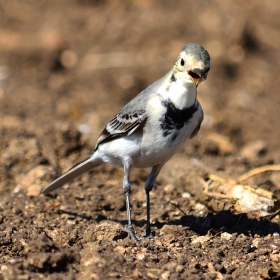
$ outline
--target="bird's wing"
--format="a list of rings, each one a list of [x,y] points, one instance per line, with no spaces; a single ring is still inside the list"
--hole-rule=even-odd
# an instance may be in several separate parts
[[[135,131],[147,118],[147,116],[140,111],[135,113],[127,114],[120,114],[115,115],[113,119],[109,122],[100,135],[97,142],[95,150],[102,143],[109,141],[114,138],[120,137],[124,135],[128,135]]]
[[[113,118],[107,125],[99,136],[95,149],[96,150],[100,144],[125,135],[129,135],[133,133],[139,126],[145,122],[148,116],[146,110],[146,106],[149,92],[144,91],[133,99],[116,115]]]

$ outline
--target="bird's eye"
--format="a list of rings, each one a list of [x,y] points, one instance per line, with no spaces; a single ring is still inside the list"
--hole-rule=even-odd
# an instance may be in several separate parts
[[[191,71],[188,72],[191,77],[195,79],[200,79],[201,77],[197,74]]]
[[[184,67],[185,62],[184,59],[181,59],[181,63],[180,61],[182,67],[183,65]]]

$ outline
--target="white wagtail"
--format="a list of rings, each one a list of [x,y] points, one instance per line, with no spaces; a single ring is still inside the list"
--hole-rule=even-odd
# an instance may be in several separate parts
[[[203,111],[197,99],[197,87],[199,83],[205,80],[210,69],[210,57],[207,51],[201,46],[190,42],[183,47],[172,68],[167,74],[144,90],[127,104],[106,126],[99,137],[93,154],[87,159],[77,164],[42,190],[42,193],[47,194],[59,188],[68,182],[102,164],[109,163],[115,166],[124,168],[123,189],[125,196],[128,224],[127,230],[129,234],[135,241],[139,240],[132,226],[130,204],[130,194],[131,190],[130,171],[132,167],[143,168],[151,167],[151,171],[145,184],[147,219],[145,237],[151,236],[150,215],[150,201],[149,194],[162,167],[179,149],[187,139],[194,137],[200,129],[200,125],[203,119]]]

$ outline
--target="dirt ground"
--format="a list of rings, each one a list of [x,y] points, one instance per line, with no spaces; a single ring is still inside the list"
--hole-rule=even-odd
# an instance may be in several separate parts
[[[280,0],[215,1],[95,0],[47,0],[10,1],[0,0],[0,274],[0,279],[252,279],[280,279],[280,221],[277,217],[272,219],[260,219],[257,212],[240,213],[222,205],[211,207],[196,194],[199,180],[203,179],[200,170],[206,169],[222,177],[235,179],[242,174],[259,166],[280,164],[279,135],[280,103],[280,16]],[[151,194],[151,220],[155,238],[137,243],[125,237],[126,214],[122,185],[123,170],[107,166],[98,168],[50,195],[39,195],[40,190],[60,174],[91,154],[99,134],[108,121],[129,100],[169,70],[183,45],[188,42],[195,42],[203,45],[211,55],[212,65],[207,81],[198,87],[198,96],[205,113],[205,119],[198,137],[188,142],[184,147],[163,169]],[[133,192],[131,196],[133,221],[137,233],[141,235],[145,227],[145,193],[143,187],[149,171],[138,169],[132,173]],[[280,172],[265,172],[246,180],[248,184],[268,190],[280,197]]]

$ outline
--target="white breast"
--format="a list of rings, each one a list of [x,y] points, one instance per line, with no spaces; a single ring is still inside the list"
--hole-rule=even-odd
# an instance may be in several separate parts
[[[165,100],[167,100],[168,99],[172,101],[175,106],[179,109],[181,109],[192,106],[195,102],[197,93],[196,92],[196,88],[193,82],[183,83],[176,82],[172,82],[167,85],[168,86],[163,86],[159,88],[159,95],[160,93]]]

